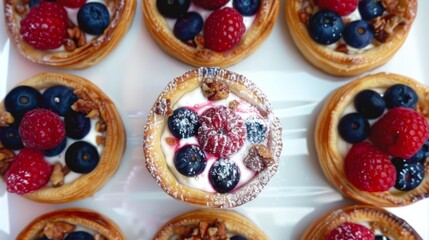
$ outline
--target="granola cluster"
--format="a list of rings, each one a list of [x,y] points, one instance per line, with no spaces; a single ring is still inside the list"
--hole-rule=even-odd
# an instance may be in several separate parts
[[[210,222],[202,221],[197,225],[199,226],[178,224],[173,226],[173,230],[174,234],[178,236],[177,240],[225,240],[229,239],[227,235],[227,229],[225,223],[221,219],[217,219],[217,220],[211,223]]]

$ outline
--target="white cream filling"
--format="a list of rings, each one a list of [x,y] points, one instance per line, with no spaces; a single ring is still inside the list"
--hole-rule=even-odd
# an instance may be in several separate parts
[[[193,188],[212,193],[216,192],[209,181],[209,171],[211,167],[218,159],[212,155],[205,152],[206,153],[207,161],[206,167],[202,173],[195,177],[188,177],[183,175],[178,172],[174,164],[174,160],[175,152],[182,147],[189,144],[194,144],[199,145],[196,136],[194,136],[184,139],[180,139],[176,145],[170,145],[166,139],[171,138],[175,138],[166,125],[161,136],[161,146],[168,166],[171,172],[180,183]],[[207,100],[200,88],[197,88],[192,91],[187,93],[177,102],[173,108],[173,110],[178,108],[187,106],[195,109],[198,115],[200,115],[206,110],[211,107],[220,105],[227,106],[233,100],[239,101],[240,103],[236,112],[244,121],[250,117],[258,117],[266,121],[266,119],[262,117],[257,109],[249,103],[240,98],[232,93],[230,93],[228,98],[220,101],[212,102]],[[255,176],[256,173],[244,166],[243,159],[247,154],[252,144],[246,140],[242,148],[236,153],[228,157],[232,161],[236,163],[240,172],[240,179],[238,184],[235,189],[239,188]],[[261,144],[266,144],[266,140]],[[268,133],[268,124],[266,124]]]

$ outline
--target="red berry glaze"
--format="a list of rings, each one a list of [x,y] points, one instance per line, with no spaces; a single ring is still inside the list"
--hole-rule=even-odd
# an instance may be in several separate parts
[[[346,156],[344,166],[344,170],[348,179],[354,186],[363,191],[372,192],[379,192],[386,191],[393,186],[394,186],[396,178],[396,170],[394,166],[391,162],[387,154],[367,142],[355,143]]]
[[[336,13],[340,15],[341,16],[346,16],[355,11],[358,5],[359,0],[317,0],[316,3],[320,9],[327,9]]]
[[[408,108],[399,107],[390,110],[371,127],[370,135],[370,139],[374,145],[392,156],[407,159],[413,156],[423,145],[429,137],[429,123],[420,113]]]
[[[204,150],[218,157],[225,158],[239,151],[242,146],[243,146],[246,139],[246,129],[245,124],[241,117],[228,107],[222,106],[218,106],[206,110],[200,117],[200,128],[199,126],[197,137],[200,144]]]
[[[212,12],[207,19],[204,26],[204,34],[205,46],[210,49],[217,52],[224,52],[229,50],[236,46],[241,40],[245,31],[245,26],[243,22],[243,18],[234,8],[226,7]]]
[[[67,33],[68,19],[67,13],[63,6],[55,2],[41,2],[40,4],[32,8],[26,16],[26,17],[21,20],[21,27],[20,32],[24,41],[33,47],[40,50],[55,49],[62,46]]]
[[[78,8],[82,6],[86,3],[86,0],[57,0],[57,2],[66,7],[71,8]]]
[[[49,163],[45,161],[43,153],[29,148],[23,148],[18,154],[13,162],[11,166],[5,175],[5,179],[7,186],[7,191],[19,194],[23,194],[35,191],[41,188],[46,185],[49,181],[52,169],[52,167]]]
[[[332,230],[326,239],[327,240],[332,240],[345,239],[349,240],[353,239],[366,240],[374,240],[375,238],[374,233],[373,233],[366,227],[362,225],[355,223],[349,222],[345,222],[336,228]]]
[[[55,147],[63,141],[66,135],[65,126],[63,120],[56,114],[49,110],[43,109],[36,109],[30,111],[26,113],[21,121],[19,128],[19,133],[23,142],[24,146],[37,150],[46,150],[51,149]]]
[[[198,6],[208,10],[214,10],[218,9],[226,4],[229,0],[192,0],[193,3]]]

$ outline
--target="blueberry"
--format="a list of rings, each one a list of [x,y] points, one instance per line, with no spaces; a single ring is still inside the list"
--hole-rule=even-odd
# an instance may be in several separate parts
[[[240,235],[234,235],[234,236],[229,239],[231,240],[248,240],[246,238]]]
[[[389,238],[383,235],[376,235],[375,238],[375,240],[391,240]]]
[[[415,91],[410,87],[403,84],[396,84],[387,89],[384,95],[384,99],[386,103],[387,108],[390,109],[397,107],[401,107],[410,108],[414,109],[415,108],[418,101],[418,97]]]
[[[39,240],[50,240],[48,237],[44,236],[44,237],[36,239]]]
[[[424,167],[420,162],[414,163],[410,163],[406,160],[399,158],[395,158],[391,160],[396,169],[397,174],[396,179],[395,188],[402,191],[408,191],[414,189],[420,185],[423,180],[425,175],[424,171]]]
[[[179,173],[185,176],[191,177],[196,176],[203,172],[206,166],[206,157],[204,153],[199,146],[195,145],[186,145],[178,150],[175,156],[174,161],[175,166]]]
[[[64,122],[66,130],[66,134],[68,138],[69,137],[73,139],[81,139],[85,137],[89,132],[91,127],[91,123],[89,118],[84,114],[80,112],[77,112],[71,109],[65,114],[64,118]]]
[[[341,17],[337,14],[331,11],[327,10],[321,10],[316,13],[310,18],[309,23],[309,33],[312,39],[316,42],[320,44],[327,45],[334,43],[340,39],[344,30],[344,24]]]
[[[99,161],[99,155],[96,147],[89,143],[84,141],[77,141],[68,147],[66,151],[65,158],[66,164],[71,171],[79,173],[88,173],[92,171],[97,165]]]
[[[94,240],[93,236],[89,233],[84,231],[76,231],[67,235],[64,240]]]
[[[157,8],[160,13],[165,17],[170,18],[176,18],[182,15],[187,12],[191,2],[191,0],[157,0]]]
[[[225,193],[229,192],[234,189],[237,185],[239,181],[240,177],[240,172],[238,166],[233,162],[229,160],[225,159],[220,159],[214,163],[210,169],[209,174],[209,179],[213,187],[217,192],[221,193]]]
[[[74,91],[70,88],[65,86],[58,85],[49,88],[44,91],[42,95],[44,103],[44,107],[62,116],[70,109],[72,104],[76,102],[78,99],[77,95],[72,92]]]
[[[18,86],[10,91],[7,95],[5,99],[5,105],[6,111],[10,112],[15,118],[17,120],[21,119],[27,111],[38,108],[42,105],[43,100],[42,95],[37,89],[27,86]]]
[[[359,2],[358,9],[359,7],[359,12],[363,20],[371,20],[377,17],[382,15],[384,13],[385,9],[382,4],[382,0],[362,0]]]
[[[23,144],[20,137],[18,129],[19,129],[19,125],[17,124],[12,124],[8,126],[0,128],[0,140],[3,145],[7,148],[11,149],[12,150],[18,150],[23,148]]]
[[[345,28],[343,33],[343,37],[346,43],[347,44],[352,47],[360,49],[365,47],[369,45],[372,41],[374,37],[374,32],[371,26],[367,21],[361,20],[355,20],[357,21],[350,22]]]
[[[30,8],[31,8],[40,4],[41,0],[29,0],[29,4],[28,2]]]
[[[424,153],[424,157],[426,157],[424,158],[429,157],[429,138],[423,145],[421,148],[421,151],[425,152]]]
[[[368,119],[373,119],[377,118],[381,116],[385,110],[386,106],[383,98],[380,94],[372,90],[364,90],[360,92],[359,92],[354,99],[354,105],[357,111],[358,112],[362,115]]]
[[[174,26],[173,32],[175,36],[179,39],[184,42],[191,40],[193,40],[196,35],[202,30],[204,24],[203,19],[198,13],[194,12],[188,12],[181,16],[179,17],[176,22]]]
[[[46,156],[50,157],[59,155],[65,148],[67,144],[67,138],[63,138],[65,139],[58,145],[55,148],[43,151],[45,156]]]
[[[411,158],[407,159],[407,162],[412,163],[422,162],[425,157],[425,151],[422,149],[421,149],[414,154]]]
[[[349,113],[341,118],[338,125],[338,130],[340,135],[343,139],[344,140],[349,143],[357,143],[362,141],[366,139],[368,136],[370,132],[370,127],[369,123],[365,117],[358,113]]]
[[[266,133],[267,129],[262,119],[258,118],[253,118],[247,119],[245,123],[247,131],[247,138],[250,143],[254,144],[258,143],[262,143],[266,138]]]
[[[241,15],[246,16],[251,16],[255,14],[258,10],[260,6],[260,0],[233,0],[233,6]]]
[[[101,35],[108,26],[110,21],[110,17],[109,12],[107,8],[104,4],[97,2],[91,2],[87,3],[79,9],[77,17],[80,28],[86,33],[94,35]]]
[[[173,115],[168,118],[168,126],[171,132],[175,137],[180,138],[187,138],[192,136],[195,135],[199,126],[199,119],[196,113],[193,111],[189,109],[185,108],[179,108],[175,110],[174,109]]]

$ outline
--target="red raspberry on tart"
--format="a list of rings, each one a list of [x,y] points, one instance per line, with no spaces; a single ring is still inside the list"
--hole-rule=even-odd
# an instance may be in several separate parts
[[[5,178],[7,186],[7,190],[14,193],[23,194],[35,191],[45,186],[49,181],[52,170],[52,166],[47,162],[45,161],[43,153],[39,151],[28,148],[23,148],[16,157],[8,171],[6,173]]]
[[[316,5],[321,9],[328,9],[334,12],[335,12],[341,16],[346,16],[355,11],[358,5],[359,0],[317,0]]]
[[[198,6],[209,10],[215,10],[225,5],[229,0],[192,0],[193,3]]]
[[[375,236],[374,235],[368,228],[362,225],[355,223],[349,222],[345,222],[331,231],[326,240],[350,239],[371,240],[373,240]]]
[[[71,8],[78,8],[82,6],[86,3],[87,0],[57,0],[57,2],[66,7]]]

